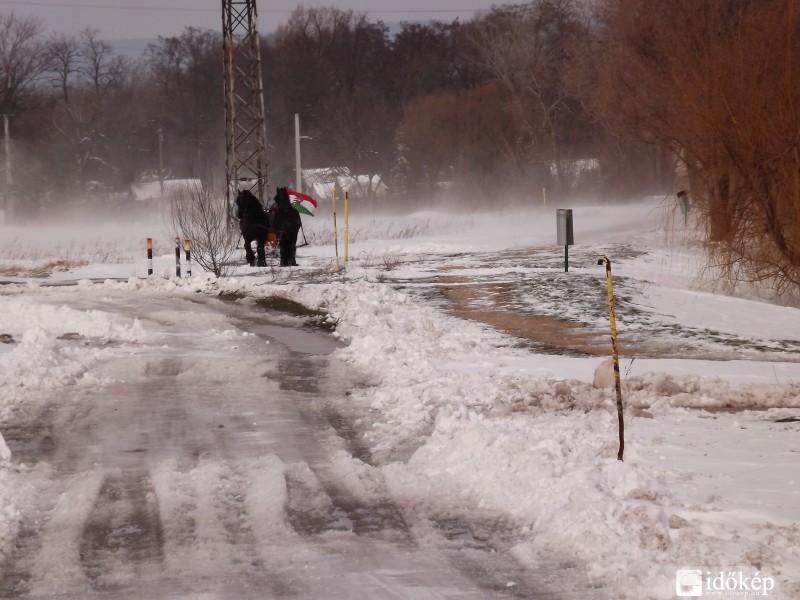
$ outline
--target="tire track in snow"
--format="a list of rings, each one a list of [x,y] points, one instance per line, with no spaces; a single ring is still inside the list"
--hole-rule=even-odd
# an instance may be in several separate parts
[[[97,499],[81,533],[80,558],[83,570],[93,587],[104,589],[132,583],[140,579],[151,579],[162,571],[164,559],[164,539],[158,504],[148,472],[144,469],[125,469],[107,474],[97,495]]]
[[[41,483],[32,487],[32,497],[37,499],[30,505],[25,508],[19,516],[19,528],[10,547],[5,548],[4,559],[0,565],[0,598],[17,598],[24,594],[29,587],[33,565],[33,558],[40,552],[41,546],[40,526],[47,514],[52,507],[51,498],[47,490],[47,485]]]
[[[410,543],[409,531],[399,507],[390,500],[385,489],[364,495],[351,490],[323,464],[316,461],[310,452],[305,460],[286,472],[284,480],[286,490],[287,519],[296,532],[302,535],[318,534],[327,531],[351,531],[357,535],[381,535],[401,543]],[[312,334],[302,332],[289,335],[281,328],[262,324],[258,318],[246,319],[239,316],[239,326],[283,348],[279,355],[279,365],[276,375],[279,387],[293,400],[302,416],[315,431],[329,427],[332,434],[339,439],[349,455],[369,466],[371,461],[369,449],[361,443],[349,421],[329,406],[319,406],[320,390],[318,374],[329,366],[325,354],[334,350],[337,344],[314,342]],[[383,489],[382,480],[376,484]]]
[[[164,529],[165,572],[177,581],[192,581],[196,590],[198,581],[203,589],[212,590],[220,586],[224,591],[220,597],[251,598],[281,598],[293,596],[291,587],[265,563],[272,558],[261,551],[266,545],[274,552],[276,540],[285,538],[285,529],[277,532],[268,525],[259,527],[253,524],[259,519],[263,522],[263,515],[252,516],[251,504],[262,505],[264,500],[252,494],[252,472],[229,460],[215,456],[201,459],[197,465],[186,471],[181,470],[174,459],[165,460],[154,468],[153,482],[161,504],[161,512]],[[260,528],[264,530],[260,536],[256,533]],[[241,589],[234,593],[231,586]]]
[[[89,587],[81,562],[80,549],[83,527],[90,515],[105,478],[105,471],[101,468],[96,468],[90,471],[66,477],[54,483],[63,491],[55,491],[55,501],[39,531],[40,541],[38,551],[31,559],[32,565],[26,591],[30,596],[65,594],[79,595]]]

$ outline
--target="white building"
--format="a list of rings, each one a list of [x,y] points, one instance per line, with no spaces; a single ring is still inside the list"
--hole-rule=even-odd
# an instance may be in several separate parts
[[[191,178],[193,179],[167,179],[163,181],[163,193],[164,201],[168,202],[181,196],[191,194],[201,190],[203,187],[200,179]],[[156,181],[148,181],[150,182],[135,183],[131,185],[131,193],[134,201],[147,203],[156,204],[161,200],[162,188],[162,182]]]
[[[313,197],[320,199],[331,199],[334,189],[336,189],[338,198],[346,189],[350,198],[367,198],[385,196],[389,188],[383,183],[381,175],[352,175],[347,167],[331,167],[316,169],[302,169],[302,176],[307,192]]]

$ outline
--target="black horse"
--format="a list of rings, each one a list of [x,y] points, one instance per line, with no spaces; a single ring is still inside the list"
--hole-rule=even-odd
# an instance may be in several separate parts
[[[241,190],[236,199],[236,215],[239,220],[241,233],[244,240],[246,259],[250,266],[266,267],[265,244],[270,226],[268,215],[258,198],[248,190]],[[256,246],[256,253],[252,249],[251,245],[255,240]]]
[[[296,243],[301,224],[300,214],[292,207],[289,195],[286,187],[279,187],[274,198],[275,203],[273,220],[273,227],[279,234],[280,266],[297,266],[296,257]]]

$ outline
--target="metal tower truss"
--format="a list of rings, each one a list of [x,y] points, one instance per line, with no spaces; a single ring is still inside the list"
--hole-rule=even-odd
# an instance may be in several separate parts
[[[255,0],[222,0],[223,20],[223,60],[226,131],[226,175],[228,206],[231,211],[232,199],[241,188],[251,190],[263,204],[265,191],[269,189],[269,177],[267,151],[267,137],[261,68],[259,37],[257,30],[257,12]]]

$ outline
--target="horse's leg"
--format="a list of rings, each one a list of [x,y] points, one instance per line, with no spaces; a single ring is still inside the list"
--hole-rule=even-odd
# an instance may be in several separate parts
[[[257,255],[258,259],[256,265],[260,267],[266,267],[265,244],[265,240],[264,238],[265,232],[260,232],[263,233],[256,238],[256,247]]]
[[[286,231],[282,231],[280,235],[279,241],[280,259],[280,266],[290,266],[291,243],[290,236]]]
[[[296,259],[296,247],[298,234],[298,230],[295,230],[290,237],[290,243],[287,242],[288,250],[289,251],[288,264],[291,266],[298,266]]]
[[[244,243],[246,259],[250,266],[255,266],[255,254],[251,246],[253,240],[251,237],[243,235],[244,239]]]

